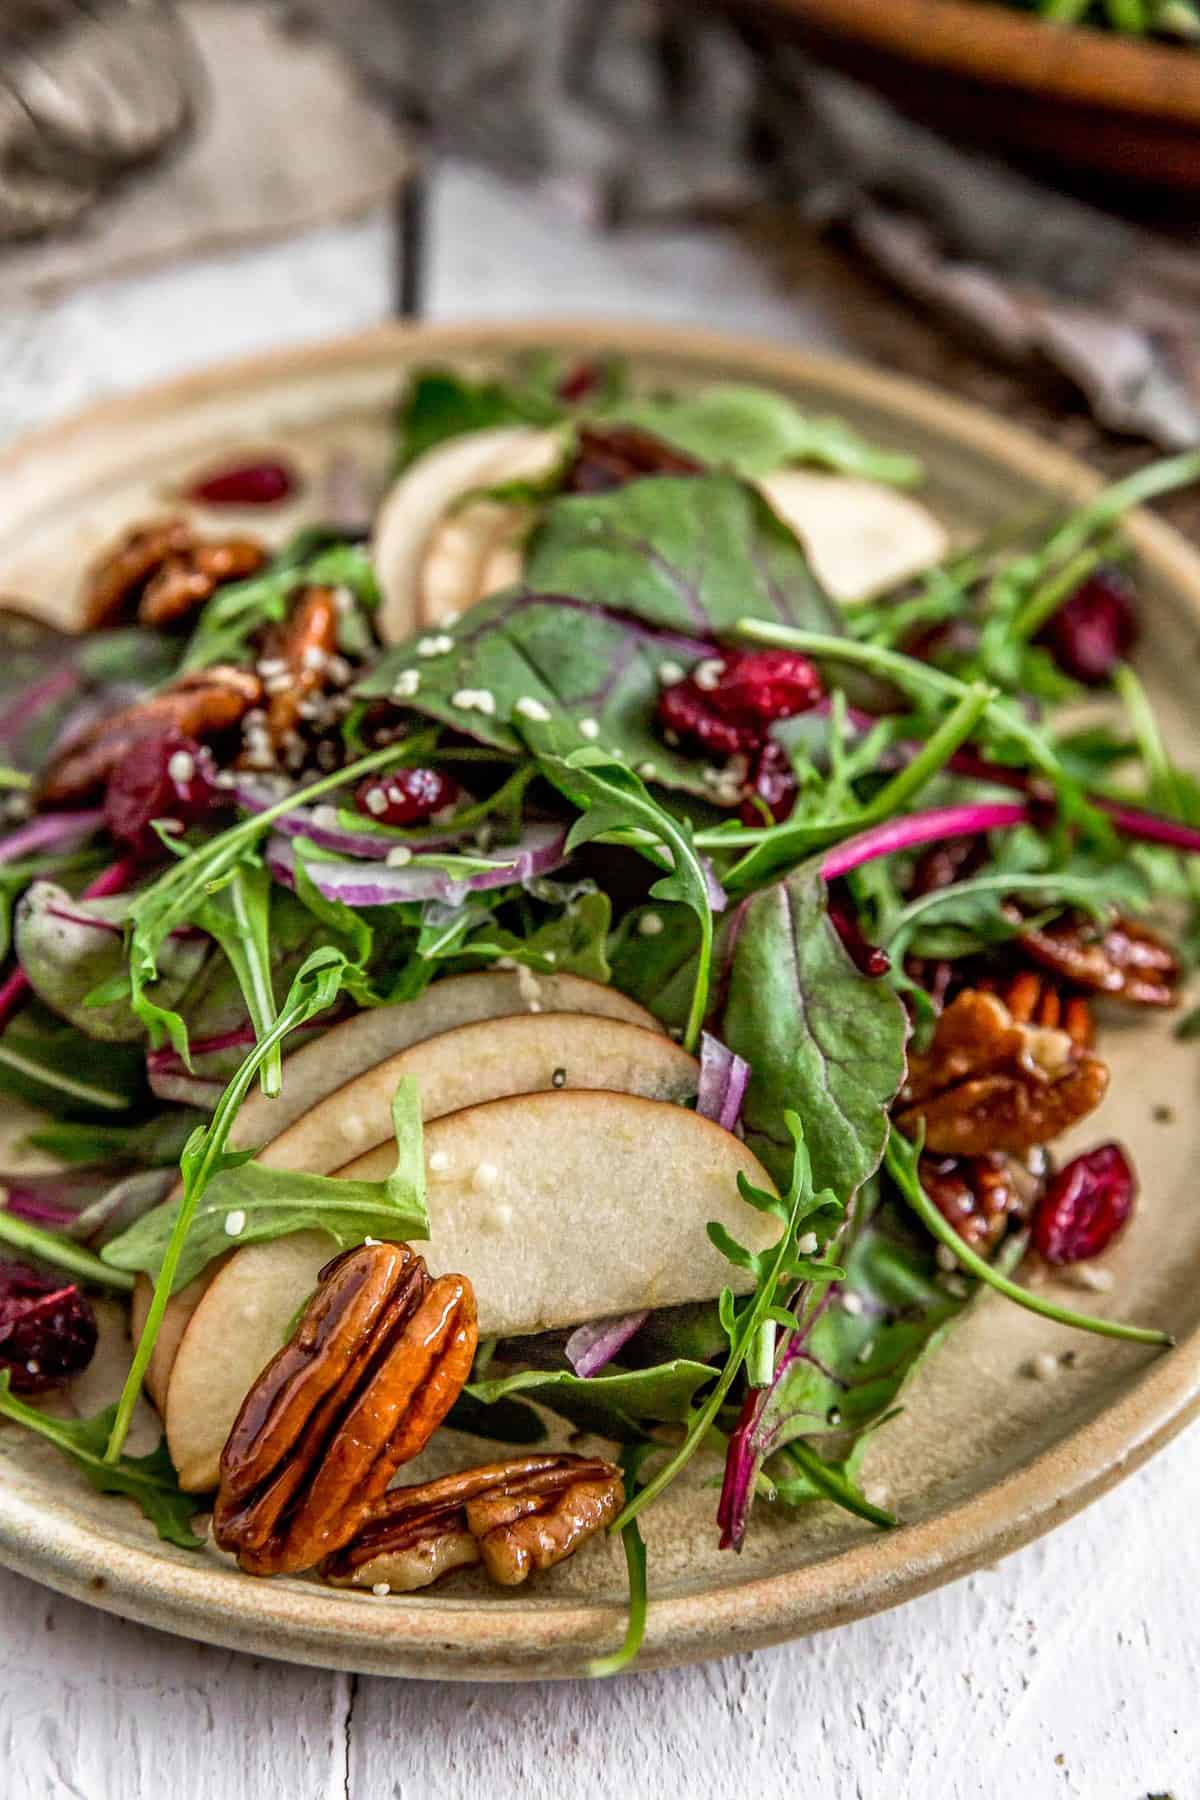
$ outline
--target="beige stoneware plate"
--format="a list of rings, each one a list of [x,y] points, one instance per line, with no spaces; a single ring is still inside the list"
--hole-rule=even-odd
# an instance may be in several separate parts
[[[1109,1257],[1115,1289],[1087,1303],[1175,1331],[1179,1347],[1165,1354],[1069,1333],[988,1295],[917,1376],[903,1417],[878,1435],[866,1479],[887,1484],[904,1527],[882,1535],[824,1506],[777,1517],[761,1507],[742,1557],[716,1551],[711,1463],[646,1516],[653,1601],[642,1667],[706,1658],[822,1629],[902,1601],[1017,1548],[1104,1491],[1180,1428],[1200,1403],[1200,1211],[1193,1196],[1200,1146],[1196,1048],[1174,1042],[1169,1019],[1128,1026],[1106,1020],[1104,1047],[1114,1063],[1113,1092],[1088,1136],[1124,1138],[1139,1164],[1144,1191],[1135,1225]],[[365,455],[381,473],[388,462],[390,413],[404,369],[435,358],[491,367],[521,348],[547,342],[581,353],[612,346],[630,356],[640,380],[685,384],[728,378],[774,383],[814,410],[839,413],[872,438],[925,458],[931,503],[956,530],[968,533],[1051,495],[1080,498],[1094,479],[1067,456],[980,413],[875,372],[735,339],[639,327],[535,324],[508,327],[386,328],[352,340],[237,364],[100,407],[17,445],[0,458],[0,593],[26,597],[58,621],[71,619],[80,564],[112,531],[162,505],[174,481],[236,447],[285,446],[313,476],[308,499],[268,518],[280,538],[319,508],[320,475],[339,448]],[[126,1502],[97,1497],[50,1448],[5,1425],[0,1428],[0,1561],[57,1589],[133,1619],[208,1641],[315,1665],[432,1678],[564,1678],[619,1641],[624,1626],[624,1564],[616,1544],[594,1546],[513,1599],[458,1581],[413,1598],[376,1599],[295,1580],[252,1581],[214,1551],[195,1555],[163,1547]],[[1159,521],[1132,520],[1150,621],[1140,665],[1177,751],[1188,757],[1200,664],[1200,558]],[[1021,1372],[1034,1352],[1071,1347],[1077,1360],[1051,1383]],[[21,1134],[15,1106],[3,1121],[9,1141]],[[85,1403],[104,1403],[102,1368]],[[469,1456],[479,1443],[442,1446]]]

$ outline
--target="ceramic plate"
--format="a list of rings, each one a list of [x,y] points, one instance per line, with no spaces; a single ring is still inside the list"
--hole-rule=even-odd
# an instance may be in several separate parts
[[[903,1416],[874,1440],[866,1478],[887,1484],[904,1527],[880,1534],[830,1507],[758,1515],[741,1557],[716,1550],[714,1467],[700,1468],[645,1517],[653,1597],[642,1667],[714,1656],[818,1630],[896,1603],[1005,1554],[1064,1519],[1144,1459],[1200,1405],[1200,1214],[1192,1193],[1200,1149],[1196,1048],[1175,1042],[1168,1019],[1106,1028],[1105,1051],[1115,1067],[1112,1094],[1088,1135],[1120,1137],[1131,1146],[1143,1179],[1139,1217],[1109,1259],[1116,1287],[1089,1303],[1173,1330],[1179,1347],[1163,1354],[1067,1332],[988,1294],[918,1374]],[[173,482],[236,447],[285,445],[312,475],[307,497],[270,520],[279,538],[320,508],[320,481],[337,450],[364,455],[381,474],[388,464],[391,409],[406,367],[436,358],[492,367],[527,345],[550,342],[584,354],[610,345],[629,355],[640,380],[677,384],[732,378],[777,384],[814,411],[838,413],[879,443],[916,452],[927,462],[930,501],[956,531],[967,534],[1050,496],[1080,498],[1094,478],[1073,460],[997,421],[899,379],[758,344],[670,330],[562,324],[381,330],[346,342],[233,365],[99,408],[17,445],[0,458],[0,592],[29,599],[58,621],[71,619],[81,563],[116,529],[164,505]],[[599,1544],[512,1599],[458,1582],[406,1600],[332,1591],[301,1580],[251,1581],[215,1552],[194,1555],[162,1546],[127,1503],[98,1497],[46,1446],[6,1426],[0,1429],[0,1560],[56,1589],[146,1623],[247,1651],[330,1667],[435,1678],[564,1678],[619,1641],[624,1625],[624,1564],[617,1544]],[[1150,622],[1139,664],[1176,749],[1188,754],[1200,647],[1200,559],[1165,525],[1145,516],[1131,521]],[[1035,1352],[1071,1346],[1077,1360],[1051,1383],[1021,1373]],[[22,1127],[13,1109],[4,1122],[10,1140]]]

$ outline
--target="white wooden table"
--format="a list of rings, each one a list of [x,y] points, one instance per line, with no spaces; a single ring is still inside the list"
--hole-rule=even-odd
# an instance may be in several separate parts
[[[0,1800],[404,1800],[680,1796],[780,1796],[782,1800],[1002,1800],[1068,1796],[1089,1800],[1200,1800],[1200,1432],[1192,1432],[1089,1512],[995,1570],[833,1635],[696,1669],[597,1684],[444,1687],[322,1674],[193,1645],[106,1617],[0,1573]],[[134,386],[225,355],[352,329],[386,314],[392,256],[387,222],[376,218],[294,242],[72,297],[25,317],[0,320],[0,438],[115,389]],[[614,244],[587,242],[560,218],[476,175],[448,171],[435,188],[425,310],[443,318],[573,311],[697,321],[837,348],[837,325],[777,291],[738,248],[716,236],[654,234]]]

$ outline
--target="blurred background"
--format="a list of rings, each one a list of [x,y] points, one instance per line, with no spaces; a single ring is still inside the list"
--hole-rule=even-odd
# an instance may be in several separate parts
[[[1200,441],[1200,12],[1185,0],[495,0],[3,0],[0,15],[0,433],[5,436],[102,388],[133,384],[220,356],[353,328],[386,317],[585,312],[685,320],[784,338],[878,362],[1006,412],[1116,472],[1159,450]]]

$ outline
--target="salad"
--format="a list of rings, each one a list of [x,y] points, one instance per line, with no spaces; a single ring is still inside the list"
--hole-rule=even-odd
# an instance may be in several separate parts
[[[170,514],[137,523],[81,574],[81,632],[67,636],[11,600],[0,611],[1,846],[0,1089],[41,1109],[30,1141],[52,1164],[0,1177],[0,1416],[49,1440],[98,1489],[135,1500],[169,1544],[225,1552],[251,1577],[300,1574],[387,1598],[476,1567],[505,1591],[615,1532],[623,1540],[631,1593],[627,1638],[599,1673],[636,1657],[648,1606],[643,1516],[687,1468],[722,1547],[739,1550],[761,1511],[830,1503],[885,1531],[899,1521],[864,1472],[873,1434],[893,1421],[913,1372],[985,1288],[1079,1330],[1165,1347],[1155,1323],[1080,1312],[1026,1272],[1076,1266],[1102,1295],[1106,1250],[1135,1214],[1137,1170],[1103,1129],[1106,1030],[1121,1011],[1175,1007],[1200,943],[1200,786],[1170,760],[1133,665],[1141,601],[1120,521],[1128,507],[1200,478],[1200,453],[1155,464],[1079,507],[1024,517],[976,542],[954,542],[922,497],[920,464],[764,388],[641,391],[614,358],[570,365],[546,354],[486,378],[446,367],[416,372],[398,407],[396,462],[367,530],[320,523],[271,548],[273,512],[300,482],[285,454],[197,471]],[[77,1391],[116,1316],[133,1349],[119,1399],[96,1413],[52,1403]],[[1059,1140],[1086,1121],[1093,1147],[1068,1157]],[[130,1448],[151,1406],[157,1448]]]

